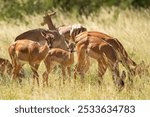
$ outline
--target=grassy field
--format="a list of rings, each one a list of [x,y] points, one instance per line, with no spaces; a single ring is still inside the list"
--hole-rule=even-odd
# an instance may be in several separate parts
[[[71,82],[68,82],[64,85],[62,85],[61,80],[61,74],[60,69],[50,74],[49,79],[49,84],[50,84],[47,88],[39,87],[39,89],[36,85],[32,91],[32,78],[31,71],[28,65],[24,66],[26,77],[23,81],[22,87],[17,86],[11,87],[10,82],[10,76],[6,75],[3,77],[0,76],[0,99],[12,99],[10,100],[17,99],[28,99],[26,100],[33,99],[72,99],[96,99],[101,100],[112,99],[150,99],[150,76],[143,75],[141,79],[137,76],[133,77],[134,83],[132,87],[128,84],[128,79],[125,80],[125,88],[122,92],[118,93],[116,90],[111,78],[111,73],[110,75],[109,69],[104,76],[104,82],[102,86],[97,85],[97,65],[95,61],[91,59],[91,65],[90,69],[86,75],[85,80],[85,84],[82,86],[79,79],[75,83],[73,79],[71,79]],[[124,46],[128,53],[131,58],[139,64],[143,59],[147,65],[149,64],[150,56],[150,45],[149,47],[150,41],[150,10],[127,10],[123,11],[116,8],[108,9],[103,9],[96,14],[91,14],[87,19],[85,16],[77,17],[73,14],[66,14],[58,11],[56,16],[54,16],[53,20],[56,26],[71,24],[79,22],[87,27],[88,30],[93,30],[102,32],[112,36],[118,39]],[[8,49],[9,45],[13,42],[16,36],[21,33],[30,29],[41,28],[47,28],[47,26],[42,27],[40,24],[42,20],[42,13],[41,15],[29,16],[25,16],[26,22],[22,22],[17,20],[10,20],[10,22],[0,21],[0,57],[4,58],[8,58],[10,60],[8,53]],[[40,75],[40,84],[42,79],[41,76],[45,69],[45,68],[42,62],[38,71]]]

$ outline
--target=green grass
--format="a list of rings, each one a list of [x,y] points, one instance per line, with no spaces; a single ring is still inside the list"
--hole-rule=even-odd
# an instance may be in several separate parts
[[[6,75],[5,77],[0,77],[0,99],[61,99],[105,99],[150,99],[150,76],[143,76],[141,78],[137,77],[139,76],[133,77],[134,83],[131,87],[127,78],[125,81],[125,87],[123,91],[119,93],[116,89],[112,81],[111,76],[108,69],[104,76],[104,80],[102,86],[99,86],[97,82],[98,77],[97,76],[97,65],[95,61],[91,59],[91,65],[90,69],[86,75],[85,79],[85,83],[84,85],[80,83],[79,76],[75,84],[74,79],[71,79],[71,82],[67,82],[64,86],[61,81],[61,74],[59,70],[50,74],[49,79],[49,85],[47,88],[43,88],[42,85],[39,87],[35,86],[32,90],[32,78],[31,71],[28,65],[24,66],[26,75],[26,77],[23,81],[23,86],[10,86],[10,77]],[[92,14],[87,18],[83,16],[76,18],[73,13],[69,15],[58,11],[56,15],[53,20],[56,26],[59,26],[63,24],[67,25],[68,24],[73,24],[79,22],[87,27],[88,30],[93,30],[102,32],[112,36],[118,39],[123,45],[127,51],[130,57],[139,64],[143,59],[148,65],[150,58],[150,38],[149,40],[150,34],[150,10],[143,10],[139,11],[135,10],[127,10],[123,11],[116,8],[108,9],[103,9],[97,14]],[[42,14],[40,15],[30,16],[26,16],[25,18],[27,22],[26,24],[21,22],[17,20],[12,20],[8,23],[4,21],[0,21],[0,28],[1,26],[0,35],[0,57],[6,58],[10,60],[8,53],[8,48],[10,44],[14,41],[15,37],[21,33],[30,29],[41,28],[47,28],[47,26],[42,27],[40,24],[42,20]],[[40,75],[40,84],[42,80],[41,76],[45,69],[45,68],[42,62],[38,71]]]

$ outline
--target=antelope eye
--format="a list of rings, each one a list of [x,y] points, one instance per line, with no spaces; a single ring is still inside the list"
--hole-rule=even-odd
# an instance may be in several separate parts
[[[51,38],[52,37],[48,36],[48,39],[51,40]]]

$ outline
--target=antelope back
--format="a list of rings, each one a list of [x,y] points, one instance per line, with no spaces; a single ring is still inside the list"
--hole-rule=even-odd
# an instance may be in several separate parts
[[[51,46],[52,49],[52,47],[55,48],[62,48],[60,49],[68,50],[67,47],[66,43],[65,42],[65,38],[59,34],[60,33],[56,30],[49,30],[49,32],[44,33],[46,32],[41,32],[41,34],[47,41]]]
[[[87,31],[87,29],[83,26],[80,24],[74,24],[73,26],[72,24],[72,29],[70,31],[70,36],[73,41],[75,41],[75,37],[82,32]]]

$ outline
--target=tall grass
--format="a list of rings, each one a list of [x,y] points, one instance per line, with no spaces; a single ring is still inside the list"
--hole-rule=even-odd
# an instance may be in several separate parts
[[[28,65],[24,66],[26,74],[26,78],[22,80],[24,81],[22,86],[10,86],[10,76],[6,75],[4,77],[0,77],[0,99],[150,99],[150,75],[144,75],[141,79],[137,76],[133,77],[134,83],[132,87],[128,82],[128,79],[126,79],[125,84],[125,88],[122,92],[118,93],[112,81],[110,71],[109,73],[109,69],[104,76],[104,80],[102,85],[100,87],[97,83],[97,64],[92,58],[91,65],[90,69],[86,75],[85,80],[85,85],[81,84],[79,79],[75,82],[71,78],[71,82],[67,82],[64,86],[61,81],[61,74],[60,70],[51,73],[49,77],[49,85],[47,88],[39,87],[35,86],[32,91],[32,78],[31,71]],[[57,11],[57,16],[54,16],[53,20],[55,25],[57,26],[72,24],[79,22],[86,26],[88,30],[93,30],[102,32],[112,36],[116,38],[123,44],[129,55],[132,59],[139,63],[143,60],[148,64],[150,59],[150,38],[149,40],[150,34],[150,10],[122,10],[115,8],[110,9],[102,8],[99,12],[95,14],[91,14],[90,16],[86,17],[84,15],[77,17],[73,14],[67,14],[61,11]],[[17,20],[12,20],[8,23],[2,20],[0,23],[1,30],[0,31],[0,57],[6,58],[10,59],[7,51],[10,44],[14,41],[15,37],[21,33],[30,29],[41,28],[47,28],[47,26],[42,27],[40,24],[41,23],[43,14],[39,14],[32,16],[25,16],[26,23],[23,23]],[[42,79],[41,76],[45,69],[45,68],[42,62],[38,71],[40,75],[40,83]],[[121,69],[125,69],[122,66]]]

